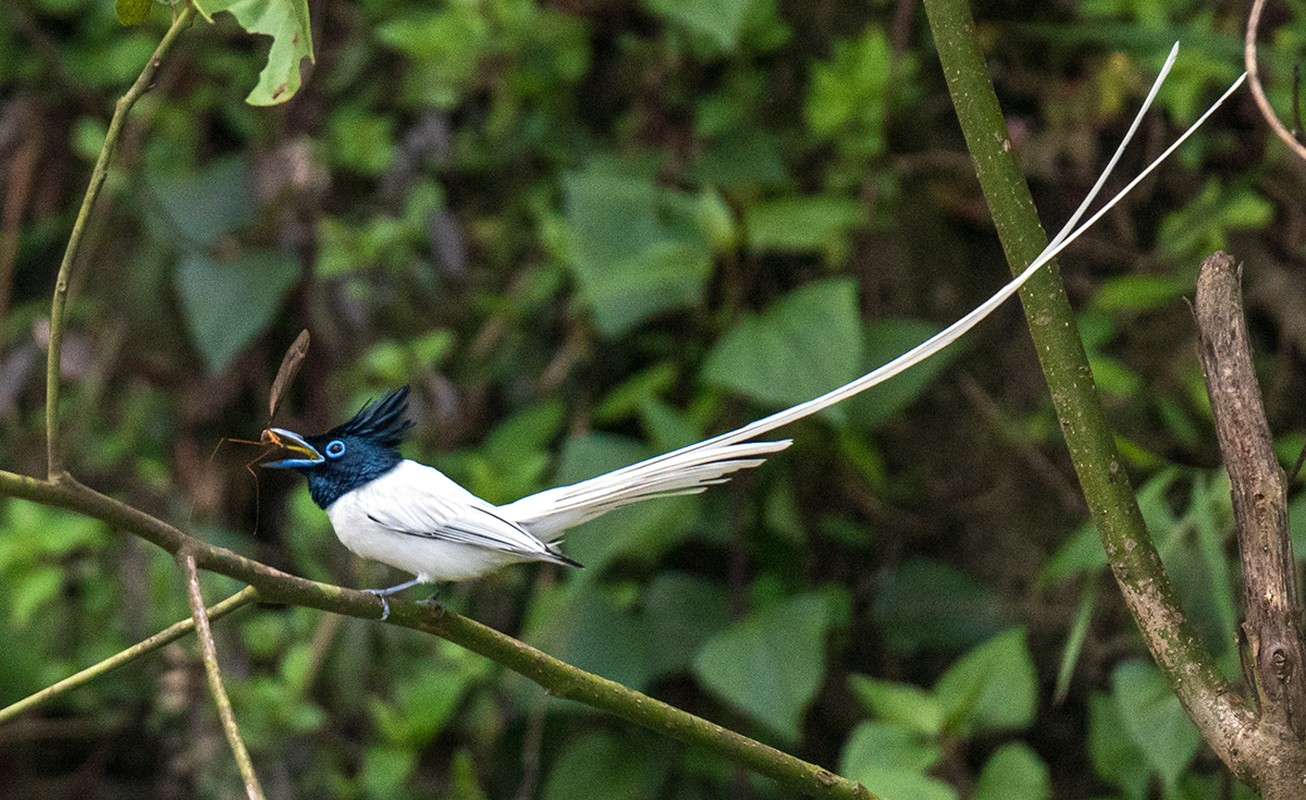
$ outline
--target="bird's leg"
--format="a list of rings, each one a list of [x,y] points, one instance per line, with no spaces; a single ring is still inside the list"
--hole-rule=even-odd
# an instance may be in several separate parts
[[[383,610],[380,621],[386,621],[390,613],[390,609],[387,598],[389,596],[425,582],[420,578],[414,578],[412,580],[383,589],[367,589],[366,592],[374,595],[381,601]]]

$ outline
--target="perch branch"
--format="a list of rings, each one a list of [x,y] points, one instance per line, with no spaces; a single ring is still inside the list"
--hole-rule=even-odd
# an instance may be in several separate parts
[[[734,763],[741,764],[793,790],[812,797],[875,800],[876,796],[855,782],[745,736],[569,664],[502,633],[454,613],[392,598],[390,623],[437,635],[523,675],[556,696],[579,702],[705,750]],[[0,471],[0,493],[74,511],[138,536],[174,555],[185,551],[199,568],[223,574],[256,587],[260,601],[287,603],[375,621],[381,614],[380,600],[369,593],[303,579],[206,542],[144,512],[98,492],[67,476],[58,483]]]

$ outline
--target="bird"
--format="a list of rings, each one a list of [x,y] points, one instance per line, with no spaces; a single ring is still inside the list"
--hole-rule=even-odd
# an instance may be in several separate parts
[[[558,548],[565,531],[615,509],[654,498],[699,493],[789,447],[792,439],[756,440],[763,435],[858,394],[917,364],[957,340],[1022,287],[1034,274],[1112,208],[1195,131],[1243,81],[1241,77],[1194,124],[1090,218],[1079,224],[1137,129],[1178,53],[1176,45],[1119,147],[1084,201],[1043,251],[1019,274],[977,307],[930,338],[873,371],[813,399],[696,443],[577,483],[548,489],[500,506],[479,498],[433,467],[403,458],[398,448],[413,424],[407,416],[410,387],[400,387],[364,404],[352,418],[322,434],[304,435],[282,428],[265,428],[263,439],[281,448],[283,457],[261,463],[266,468],[295,470],[305,475],[313,501],[325,511],[340,542],[353,553],[415,575],[411,580],[383,589],[368,589],[382,601],[382,621],[390,615],[389,596],[419,584],[471,580],[515,563],[540,562],[581,567]]]
[[[767,456],[788,447],[792,440],[712,444],[710,440],[578,483],[547,490],[497,507],[476,496],[435,468],[402,457],[398,448],[413,424],[407,415],[410,387],[403,386],[365,403],[351,419],[321,434],[304,435],[282,428],[267,428],[266,440],[280,448],[283,457],[259,465],[266,468],[295,470],[305,475],[312,500],[325,511],[340,542],[357,555],[414,574],[414,579],[387,588],[366,590],[383,600],[382,619],[389,618],[388,596],[420,584],[472,580],[514,563],[543,562],[575,567],[583,566],[560,551],[557,544],[568,529],[620,507],[651,498],[701,492],[739,470],[759,466]]]

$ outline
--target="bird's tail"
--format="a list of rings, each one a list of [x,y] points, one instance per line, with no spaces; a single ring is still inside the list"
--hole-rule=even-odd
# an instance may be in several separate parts
[[[498,512],[546,542],[556,541],[568,529],[617,508],[647,499],[702,492],[712,485],[724,483],[738,470],[756,467],[765,462],[765,457],[788,447],[793,440],[786,439],[775,441],[729,443],[712,447],[692,446],[570,485],[553,488],[500,507]]]
[[[724,482],[736,471],[761,465],[765,456],[789,446],[789,440],[745,443],[779,427],[816,413],[887,380],[935,354],[965,334],[1023,286],[1042,267],[1101,218],[1178,148],[1242,83],[1245,73],[1180,137],[1081,226],[1079,222],[1100,191],[1141,122],[1179,52],[1176,44],[1118,149],[1083,202],[1063,228],[1026,269],[978,307],[916,347],[862,377],[811,400],[773,414],[742,427],[586,481],[541,492],[502,507],[502,512],[546,541],[556,541],[566,529],[624,505],[657,496],[699,492],[712,484]]]

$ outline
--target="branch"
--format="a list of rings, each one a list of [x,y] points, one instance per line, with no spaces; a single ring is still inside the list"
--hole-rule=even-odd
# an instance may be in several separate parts
[[[834,773],[609,680],[580,669],[488,627],[438,607],[391,599],[390,623],[436,635],[498,663],[537,683],[552,695],[580,702],[745,766],[793,790],[814,797],[877,800],[867,789]],[[198,567],[232,577],[255,587],[260,600],[302,606],[375,621],[382,611],[377,597],[369,593],[302,579],[206,542],[141,511],[87,487],[67,475],[57,483],[0,471],[0,493],[74,511],[140,537],[175,555],[184,552]]]
[[[264,800],[265,797],[237,724],[231,704],[223,683],[217,657],[216,648],[203,599],[195,558],[188,552],[182,552],[177,559],[183,570],[186,580],[190,605],[208,681],[224,732],[240,770],[249,800]]]
[[[61,350],[65,324],[65,309],[71,274],[80,251],[87,225],[108,172],[108,167],[120,136],[125,118],[140,97],[149,90],[162,60],[172,48],[182,31],[190,25],[195,15],[195,8],[187,0],[132,86],[117,102],[88,186],[78,213],[57,275],[51,309],[46,376],[46,421],[48,474],[51,479],[61,478],[64,470],[59,449],[57,419],[60,388]]]
[[[1306,147],[1289,132],[1278,119],[1266,96],[1259,77],[1257,58],[1257,36],[1261,17],[1265,4],[1265,0],[1255,0],[1250,11],[1244,46],[1244,60],[1252,94],[1259,111],[1274,133],[1300,158],[1306,161]]]
[[[193,617],[178,622],[146,639],[102,661],[0,710],[0,725],[69,691],[85,684],[111,671],[134,661],[179,639],[194,629]],[[216,620],[256,600],[258,592],[252,587],[248,587],[207,609],[209,620]]]
[[[1245,767],[1235,767],[1238,740],[1251,726],[1251,715],[1221,675],[1214,660],[1184,616],[1158,554],[1145,527],[1135,497],[1120,461],[1056,265],[1050,264],[1021,290],[1022,305],[1076,473],[1119,587],[1149,649],[1171,687],[1216,753],[1236,774],[1245,775]],[[1017,274],[1038,255],[1047,242],[1020,169],[975,34],[974,24],[966,0],[925,0],[925,7],[953,101],[978,176],[1011,269]]]
[[[1286,478],[1276,458],[1255,375],[1240,290],[1241,269],[1229,255],[1218,251],[1203,262],[1198,278],[1195,307],[1201,343],[1199,353],[1220,447],[1229,474],[1244,582],[1245,614],[1243,629],[1251,655],[1250,688],[1258,697],[1257,746],[1244,748],[1244,757],[1258,776],[1257,783],[1267,798],[1299,796],[1306,759],[1301,740],[1306,733],[1306,649],[1303,645],[1299,621],[1300,605],[1295,564],[1288,528]]]

